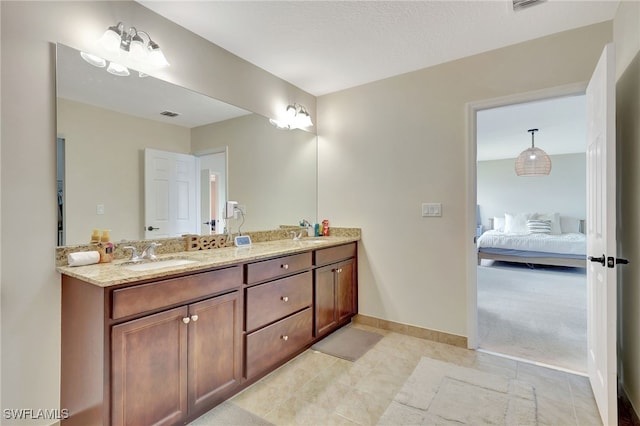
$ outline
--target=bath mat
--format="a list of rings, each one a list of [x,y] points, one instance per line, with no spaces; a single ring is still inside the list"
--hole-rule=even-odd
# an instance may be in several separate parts
[[[535,389],[531,384],[510,378],[423,357],[378,422],[379,425],[439,424],[476,425],[537,425],[537,407]]]
[[[383,336],[379,334],[351,327],[346,327],[335,332],[326,338],[312,346],[311,349],[330,355],[354,362],[375,345]]]

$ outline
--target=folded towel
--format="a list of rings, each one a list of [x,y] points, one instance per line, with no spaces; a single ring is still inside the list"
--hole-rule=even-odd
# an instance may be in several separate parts
[[[85,252],[77,252],[68,254],[68,266],[80,266],[94,264],[99,263],[100,259],[100,255],[98,251],[89,251]]]

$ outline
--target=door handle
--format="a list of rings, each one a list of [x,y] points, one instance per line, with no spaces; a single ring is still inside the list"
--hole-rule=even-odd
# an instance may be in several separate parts
[[[159,228],[158,227],[148,226],[147,229],[148,231],[159,230]]]
[[[607,265],[609,268],[613,268],[616,264],[627,264],[630,262],[626,259],[622,258],[618,258],[608,257],[607,261]]]
[[[595,257],[589,256],[588,259],[589,261],[599,263],[603,266],[607,265],[606,264],[606,258],[604,254],[600,257]]]

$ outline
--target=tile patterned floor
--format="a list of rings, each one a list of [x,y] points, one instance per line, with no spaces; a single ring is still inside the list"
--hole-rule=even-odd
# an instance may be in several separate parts
[[[590,386],[587,378],[487,354],[357,324],[351,326],[379,333],[386,336],[356,362],[345,361],[322,353],[309,350],[227,401],[275,425],[375,425],[422,357],[426,357],[517,379],[533,385],[536,390],[539,425],[601,425]],[[229,410],[219,410],[215,408],[190,424],[194,426],[225,424],[238,424],[231,418],[221,416]]]

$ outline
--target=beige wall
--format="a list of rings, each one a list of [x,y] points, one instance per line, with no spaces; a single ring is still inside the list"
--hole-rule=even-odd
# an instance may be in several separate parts
[[[316,220],[316,160],[316,135],[300,130],[289,131],[275,128],[262,116],[252,114],[238,118],[192,129],[192,152],[196,153],[220,147],[228,146],[228,181],[229,199],[246,206],[247,212],[242,230],[250,231],[273,229],[280,225],[287,224],[296,225],[304,218],[312,222]],[[231,232],[236,232],[242,220],[230,220]]]
[[[516,175],[514,169],[514,159],[508,159],[481,161],[477,163],[477,197],[482,223],[486,228],[489,224],[489,218],[496,216],[504,216],[505,212],[534,212],[547,213],[558,212],[563,216],[567,216],[582,219],[586,219],[586,154],[582,153],[551,155],[552,169],[550,175],[530,178],[524,178]]]
[[[131,1],[87,2],[21,2],[1,1],[1,67],[2,105],[0,202],[2,206],[1,262],[2,372],[2,408],[55,408],[59,407],[60,361],[60,277],[54,266],[54,249],[56,242],[55,140],[56,136],[55,56],[54,43],[59,42],[78,49],[85,49],[109,26],[120,20],[150,32],[162,47],[172,65],[156,76],[269,117],[292,101],[306,105],[315,120],[315,101],[314,97],[213,45]]]
[[[603,23],[500,49],[328,95],[318,98],[319,170],[319,217],[330,219],[336,226],[361,226],[363,239],[359,259],[359,309],[362,314],[464,336],[467,332],[467,276],[466,253],[473,240],[473,230],[464,230],[467,217],[475,214],[475,205],[467,206],[467,150],[466,103],[552,87],[588,81],[604,45],[612,39],[612,23]],[[421,202],[442,202],[443,217],[438,218],[421,218]]]
[[[638,189],[640,185],[640,118],[640,2],[621,2],[614,21],[614,40],[616,44],[616,71],[618,78],[616,87],[618,176],[617,182],[618,190],[618,256],[630,259],[632,263],[618,269],[619,311],[618,332],[619,376],[636,413],[640,413],[640,266],[640,196]]]
[[[57,99],[57,136],[65,139],[65,187],[66,245],[87,243],[93,228],[110,229],[112,241],[144,239],[144,148],[152,148],[166,151],[190,154],[190,129],[183,127],[135,117],[64,99]],[[97,204],[104,204],[106,214],[96,215]]]

